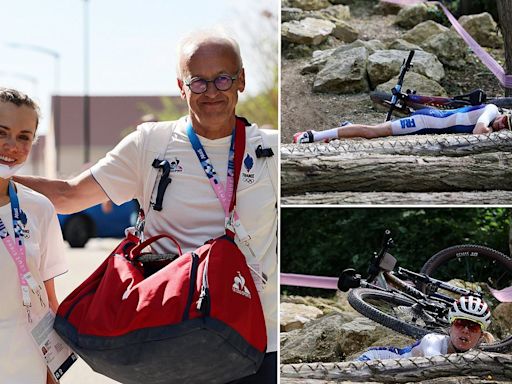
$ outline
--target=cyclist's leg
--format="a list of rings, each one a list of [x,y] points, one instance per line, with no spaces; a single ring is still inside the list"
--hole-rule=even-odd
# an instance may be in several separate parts
[[[337,129],[337,134],[338,138],[346,138],[359,137],[371,139],[372,138],[391,136],[392,132],[391,126],[392,122],[388,121],[380,124],[374,125],[353,124],[338,128]]]
[[[387,122],[376,125],[350,124],[340,127],[338,127],[322,131],[315,131],[313,130],[304,132],[300,132],[294,135],[294,143],[309,143],[319,141],[327,141],[339,138],[355,138],[353,137],[370,138],[383,137],[392,135],[391,122]]]

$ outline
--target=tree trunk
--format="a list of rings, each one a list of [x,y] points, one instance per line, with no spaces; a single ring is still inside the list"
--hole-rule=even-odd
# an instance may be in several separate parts
[[[308,157],[323,155],[339,155],[345,153],[361,153],[376,154],[428,156],[461,156],[478,153],[503,151],[512,152],[512,131],[504,130],[485,135],[456,135],[452,134],[436,135],[411,135],[387,137],[369,140],[365,139],[348,139],[331,141],[329,144],[319,143],[304,145],[285,144],[281,146],[281,159],[286,160],[291,158]]]
[[[360,205],[375,204],[398,205],[438,205],[443,204],[466,205],[483,205],[500,203],[501,204],[512,204],[512,191],[486,191],[484,192],[455,192],[433,193],[418,193],[410,192],[406,193],[394,192],[340,192],[310,193],[298,195],[284,196],[281,199],[281,204],[288,205],[311,205],[318,204],[329,205],[352,204]],[[510,250],[512,255],[512,215],[509,239]]]
[[[303,145],[290,144],[281,146],[281,160],[282,196],[303,194],[307,192],[370,192],[374,191],[397,192],[436,192],[512,190],[512,131],[502,131],[485,135],[425,135],[389,137],[369,140],[363,139],[334,140],[328,144],[318,143]]]
[[[501,27],[502,33],[504,39],[505,61],[506,63],[505,68],[505,72],[510,75],[512,75],[512,2],[509,0],[497,0],[497,5],[499,17],[499,22]],[[505,96],[512,96],[512,88],[505,88]]]
[[[512,378],[512,356],[502,354],[474,351],[463,354],[442,355],[428,358],[423,357],[413,358],[405,358],[393,360],[379,360],[363,362],[323,363],[293,364],[281,365],[281,383],[332,383],[345,381],[354,382],[365,382],[374,381],[386,383],[401,383],[418,382],[440,378],[444,378],[439,382],[448,383],[448,377],[469,377],[462,382],[480,382],[478,383],[504,381],[509,382]]]
[[[281,167],[281,184],[283,196],[308,192],[353,191],[369,192],[374,191],[403,192],[438,192],[471,191],[512,190],[512,153],[504,152],[494,152],[458,157],[433,157],[402,155],[388,155],[357,153],[348,153],[337,155],[319,155],[311,157],[282,158]]]

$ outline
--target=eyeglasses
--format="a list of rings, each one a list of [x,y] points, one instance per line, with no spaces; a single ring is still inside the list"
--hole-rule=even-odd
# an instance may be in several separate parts
[[[477,323],[470,320],[464,319],[455,319],[452,323],[452,325],[457,326],[455,327],[462,328],[467,327],[470,332],[476,332],[481,330],[481,325]]]
[[[194,78],[188,81],[185,81],[185,85],[187,85],[191,91],[196,94],[201,94],[207,91],[208,85],[210,82],[214,84],[217,90],[221,91],[225,91],[229,90],[232,86],[234,80],[238,79],[239,71],[235,76],[225,75],[221,75],[212,80],[208,80],[200,78]]]

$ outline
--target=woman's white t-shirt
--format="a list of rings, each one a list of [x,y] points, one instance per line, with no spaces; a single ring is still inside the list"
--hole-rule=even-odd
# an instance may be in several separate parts
[[[27,330],[28,319],[26,311],[22,303],[21,289],[16,267],[13,260],[0,239],[0,291],[2,295],[0,310],[0,382],[11,384],[41,384],[46,383],[46,366]],[[64,246],[61,231],[54,207],[46,197],[20,184],[16,184],[20,207],[27,217],[27,222],[25,228],[28,237],[24,239],[28,266],[34,278],[43,288],[42,297],[46,307],[41,306],[39,298],[31,292],[31,317],[35,318],[43,314],[48,308],[48,300],[43,282],[53,278],[67,271],[67,266],[64,259]],[[6,227],[10,236],[13,236],[13,229],[11,209],[11,203],[0,207],[0,216]]]

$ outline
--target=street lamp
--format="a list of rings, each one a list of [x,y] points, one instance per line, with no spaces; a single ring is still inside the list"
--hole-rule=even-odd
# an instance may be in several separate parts
[[[89,163],[90,159],[90,111],[89,88],[89,5],[89,0],[84,0],[84,63],[84,86],[83,109],[84,116],[83,117],[84,152],[84,164]]]
[[[5,44],[9,47],[17,49],[23,49],[32,51],[51,56],[55,60],[54,71],[55,104],[54,107],[54,135],[56,155],[56,164],[55,162],[56,171],[58,172],[60,168],[60,114],[60,84],[60,55],[57,51],[41,46],[29,44],[9,42]]]
[[[34,91],[34,94],[37,94],[38,83],[38,79],[37,78],[23,73],[15,72],[0,71],[0,76],[5,77],[10,77],[19,78],[23,80],[25,80],[31,83],[33,87]]]

